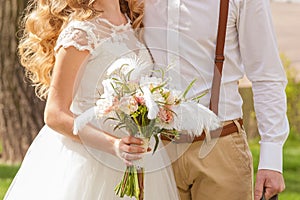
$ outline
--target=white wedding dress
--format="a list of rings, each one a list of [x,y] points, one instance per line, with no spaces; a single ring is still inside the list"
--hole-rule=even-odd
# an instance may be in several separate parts
[[[30,147],[17,174],[12,183],[4,199],[7,200],[109,200],[120,199],[114,194],[114,189],[121,179],[125,168],[125,166],[121,160],[111,155],[75,142],[69,138],[64,136],[45,125],[41,130]],[[89,50],[91,54],[85,65],[80,72],[77,79],[77,86],[74,92],[74,98],[70,109],[75,116],[80,115],[93,106],[99,96],[99,91],[103,91],[101,84],[103,77],[108,66],[117,59],[123,57],[135,57],[151,61],[151,57],[143,44],[138,41],[131,27],[129,19],[127,24],[116,26],[101,17],[86,21],[71,21],[65,28],[60,35],[56,45],[55,50],[72,46],[80,50]],[[179,199],[169,159],[165,150],[161,148],[153,155],[149,152],[143,160],[145,171],[145,200],[174,200]],[[94,121],[89,124],[95,127],[102,126],[100,122]],[[141,75],[145,71],[150,69],[141,69]],[[122,199],[131,199],[127,197]]]

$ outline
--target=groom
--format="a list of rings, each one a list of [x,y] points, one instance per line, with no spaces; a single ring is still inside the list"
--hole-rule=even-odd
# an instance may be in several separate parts
[[[193,140],[190,145],[182,155],[178,154],[178,159],[172,164],[178,189],[182,200],[196,200],[205,199],[209,200],[222,199],[249,200],[253,199],[252,182],[253,177],[252,158],[241,121],[242,115],[242,100],[238,92],[238,82],[245,73],[252,83],[255,108],[259,131],[261,137],[260,146],[260,158],[254,192],[254,200],[261,200],[264,191],[266,200],[285,189],[282,173],[282,147],[288,135],[289,129],[286,113],[286,102],[285,87],[287,82],[277,49],[276,41],[270,14],[269,1],[261,0],[230,0],[225,47],[225,59],[220,92],[219,115],[224,124],[234,126],[235,130],[225,136],[219,137],[215,145],[205,157],[199,157],[199,151],[206,141],[200,140]],[[195,78],[198,78],[192,94],[196,95],[207,91],[209,93],[200,99],[203,105],[209,106],[213,73],[219,12],[219,1],[179,0],[145,0],[145,40],[157,64],[164,66],[172,63],[173,67],[169,74],[172,79],[172,86],[176,88],[183,88]],[[173,153],[177,153],[183,143],[173,144]]]

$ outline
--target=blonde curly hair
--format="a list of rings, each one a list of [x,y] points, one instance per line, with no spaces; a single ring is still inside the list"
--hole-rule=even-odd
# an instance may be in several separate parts
[[[25,69],[26,75],[31,81],[35,87],[36,95],[42,99],[46,99],[48,93],[51,77],[52,70],[55,62],[54,49],[57,39],[62,29],[71,19],[84,20],[93,18],[102,12],[94,9],[92,5],[96,0],[31,0],[28,4],[21,22],[22,27],[22,35],[18,47],[18,51],[21,63]],[[133,28],[135,29],[143,27],[142,21],[144,9],[144,3],[140,0],[119,0],[121,11],[131,19]]]

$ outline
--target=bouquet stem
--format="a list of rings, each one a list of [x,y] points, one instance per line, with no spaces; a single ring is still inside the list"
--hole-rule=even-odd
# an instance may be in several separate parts
[[[138,181],[140,193],[139,196],[139,200],[143,200],[144,198],[144,168],[140,167],[137,171],[138,177]]]
[[[115,191],[116,195],[117,195],[122,198],[125,196],[134,197],[138,200],[143,200],[144,198],[144,168],[140,167],[132,166],[127,166],[122,179],[120,183],[116,186]]]

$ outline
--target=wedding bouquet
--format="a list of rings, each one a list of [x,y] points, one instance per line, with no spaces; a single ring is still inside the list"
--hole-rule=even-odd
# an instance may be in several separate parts
[[[106,76],[102,82],[103,88],[103,92],[97,101],[94,111],[98,119],[105,119],[106,122],[111,120],[115,122],[114,130],[119,129],[124,129],[131,135],[143,139],[147,145],[152,136],[155,140],[155,144],[153,149],[153,153],[157,150],[159,139],[159,135],[163,134],[171,139],[177,138],[182,130],[188,134],[200,135],[203,130],[212,130],[219,127],[219,121],[216,115],[205,107],[198,103],[198,101],[201,95],[191,99],[186,98],[188,92],[192,87],[195,81],[192,81],[184,91],[170,89],[168,84],[170,80],[164,75],[168,68],[158,70],[159,77],[149,76],[150,75],[141,76],[141,71],[148,64],[136,57],[132,58],[120,58],[108,68]],[[143,199],[143,186],[144,170],[143,166],[133,165],[126,168],[124,175],[121,181],[115,188],[116,195],[122,197],[126,196],[134,197],[139,200]],[[194,120],[182,120],[191,118],[192,115]]]

